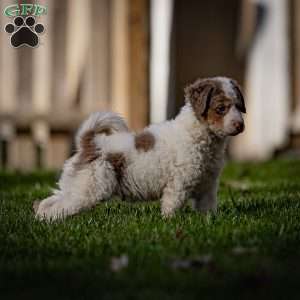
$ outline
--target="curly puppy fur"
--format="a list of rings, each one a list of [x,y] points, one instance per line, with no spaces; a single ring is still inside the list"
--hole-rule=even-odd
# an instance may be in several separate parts
[[[188,86],[185,90],[185,97],[186,103],[177,117],[173,120],[158,124],[151,125],[139,134],[130,132],[123,119],[115,113],[109,112],[101,112],[93,113],[83,124],[79,130],[76,138],[77,144],[77,153],[66,162],[59,183],[59,189],[55,191],[53,195],[34,205],[36,216],[41,219],[59,219],[92,207],[102,201],[108,200],[114,195],[130,199],[147,200],[160,199],[162,215],[166,217],[173,215],[175,211],[183,205],[187,199],[193,199],[195,209],[204,212],[211,210],[215,211],[217,206],[217,197],[218,178],[223,166],[225,148],[229,136],[237,135],[245,129],[242,114],[246,112],[244,100],[240,88],[234,80],[223,77],[215,77],[206,79],[200,79]]]

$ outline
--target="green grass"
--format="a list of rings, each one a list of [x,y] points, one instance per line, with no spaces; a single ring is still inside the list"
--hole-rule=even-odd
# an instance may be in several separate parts
[[[46,197],[55,185],[56,174],[48,172],[37,172],[29,174],[0,172],[0,299],[183,299],[210,299],[215,297],[233,299],[251,299],[255,298],[284,299],[300,298],[300,161],[290,160],[282,160],[258,164],[246,163],[242,164],[232,163],[225,168],[221,181],[219,195],[219,208],[217,214],[204,216],[193,212],[189,206],[178,212],[174,218],[165,221],[161,217],[158,203],[125,203],[118,201],[111,201],[98,206],[94,210],[72,217],[61,223],[48,224],[34,219],[32,211],[32,201]],[[208,263],[184,269],[174,269],[171,264],[181,259],[189,260],[209,254],[213,259]],[[110,266],[111,258],[122,254],[128,255],[129,265],[119,272],[112,272]],[[238,247],[244,247],[239,256],[233,251]]]

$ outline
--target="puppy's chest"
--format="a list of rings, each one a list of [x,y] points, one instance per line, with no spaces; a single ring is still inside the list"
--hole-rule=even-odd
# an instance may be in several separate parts
[[[223,165],[224,156],[224,152],[220,149],[216,149],[205,144],[200,144],[192,146],[184,152],[188,153],[182,160],[181,166],[184,173],[185,173],[184,178],[186,188],[193,190],[192,189],[196,186],[202,185],[207,183],[218,176]]]

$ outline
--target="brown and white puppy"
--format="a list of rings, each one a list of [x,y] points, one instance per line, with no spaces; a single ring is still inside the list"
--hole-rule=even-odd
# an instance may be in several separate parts
[[[216,210],[217,204],[217,196],[218,178],[223,166],[225,149],[228,136],[234,136],[244,131],[244,123],[242,114],[246,112],[244,100],[240,88],[234,80],[224,77],[215,77],[196,81],[185,89],[185,96],[186,104],[174,120],[152,125],[137,134],[129,131],[127,126],[123,119],[115,113],[107,112],[94,113],[83,123],[77,135],[77,153],[65,163],[63,173],[59,183],[59,189],[35,207],[37,218],[56,219],[75,214],[115,195],[128,199],[148,200],[160,199],[162,215],[166,217],[173,215],[177,208],[181,207],[187,199],[193,199],[195,208],[200,211]]]

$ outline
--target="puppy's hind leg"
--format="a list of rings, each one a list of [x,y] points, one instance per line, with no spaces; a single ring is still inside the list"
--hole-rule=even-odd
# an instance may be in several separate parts
[[[92,207],[99,201],[103,201],[109,199],[115,191],[117,182],[116,182],[114,173],[105,161],[95,161],[77,170],[76,169],[71,158],[66,164],[61,178],[59,184],[60,189],[55,191],[53,195],[41,201],[36,210],[36,217],[40,219],[52,220],[63,218],[70,215],[73,215],[81,211]]]
[[[76,136],[76,143],[77,153],[70,159],[66,162],[62,176],[59,183],[60,190],[54,192],[54,195],[42,201],[36,209],[36,215],[38,218],[53,219],[61,218],[68,215],[72,215],[79,212],[80,210],[94,206],[97,201],[108,199],[112,195],[116,188],[117,183],[114,171],[109,163],[102,159],[102,153],[101,148],[106,142],[106,136],[118,132],[127,132],[128,128],[123,119],[113,113],[103,113],[100,112],[91,114],[89,118],[83,122]]]

